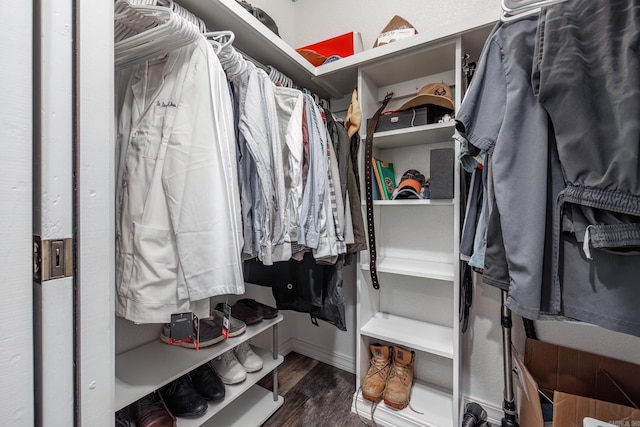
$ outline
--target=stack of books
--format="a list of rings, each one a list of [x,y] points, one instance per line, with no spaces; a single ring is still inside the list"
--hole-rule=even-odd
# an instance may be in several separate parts
[[[373,200],[392,200],[392,196],[396,186],[395,175],[393,165],[393,163],[382,161],[372,156],[372,176]]]

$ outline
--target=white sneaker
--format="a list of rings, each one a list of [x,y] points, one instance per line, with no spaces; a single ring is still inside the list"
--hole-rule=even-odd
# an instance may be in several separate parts
[[[263,362],[262,358],[257,355],[251,348],[249,344],[246,341],[234,348],[234,354],[238,360],[242,365],[247,372],[255,372],[261,370],[263,366]]]
[[[234,384],[239,383],[245,380],[248,372],[243,367],[236,358],[232,350],[229,350],[212,360],[212,364],[224,384]]]

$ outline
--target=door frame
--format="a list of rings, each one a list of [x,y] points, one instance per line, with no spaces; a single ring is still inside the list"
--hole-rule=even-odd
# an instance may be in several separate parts
[[[16,426],[32,426],[34,421],[33,321],[32,256],[32,123],[32,96],[33,92],[32,73],[33,14],[30,2],[7,4],[3,3],[3,11],[0,15],[0,50],[6,59],[1,68],[0,91],[4,100],[0,105],[0,139],[3,151],[0,157],[0,223],[2,227],[2,255],[0,259],[0,270],[2,274],[2,284],[0,288],[0,299],[4,302],[3,317],[6,322],[0,342],[0,383],[4,384],[0,391],[0,411],[7,423]]]

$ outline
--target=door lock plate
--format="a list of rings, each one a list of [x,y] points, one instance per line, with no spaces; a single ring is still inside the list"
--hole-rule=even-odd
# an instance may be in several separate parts
[[[33,242],[34,272],[34,281],[41,282],[66,277],[72,277],[73,273],[73,241],[71,238],[63,239],[41,240],[39,236],[34,236]]]

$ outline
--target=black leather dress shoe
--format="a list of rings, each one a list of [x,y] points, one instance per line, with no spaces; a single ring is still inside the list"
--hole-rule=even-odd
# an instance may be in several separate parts
[[[208,405],[206,399],[201,396],[195,389],[189,376],[186,375],[161,388],[160,392],[167,407],[171,413],[177,417],[188,418],[196,418],[205,414],[208,409]]]
[[[225,396],[225,386],[221,379],[215,371],[210,362],[207,363],[199,367],[191,373],[192,381],[195,390],[203,397],[208,400],[215,401],[223,399]]]
[[[264,319],[270,319],[275,318],[278,314],[278,310],[275,308],[262,303],[250,298],[245,298],[238,300],[234,306],[243,305],[252,311],[260,313]]]
[[[259,310],[255,311],[249,307],[243,304],[236,304],[231,307],[231,316],[242,321],[247,325],[251,325],[259,322],[263,320],[263,316]],[[222,303],[218,303],[215,308],[215,309],[219,311],[224,312],[223,305]]]

